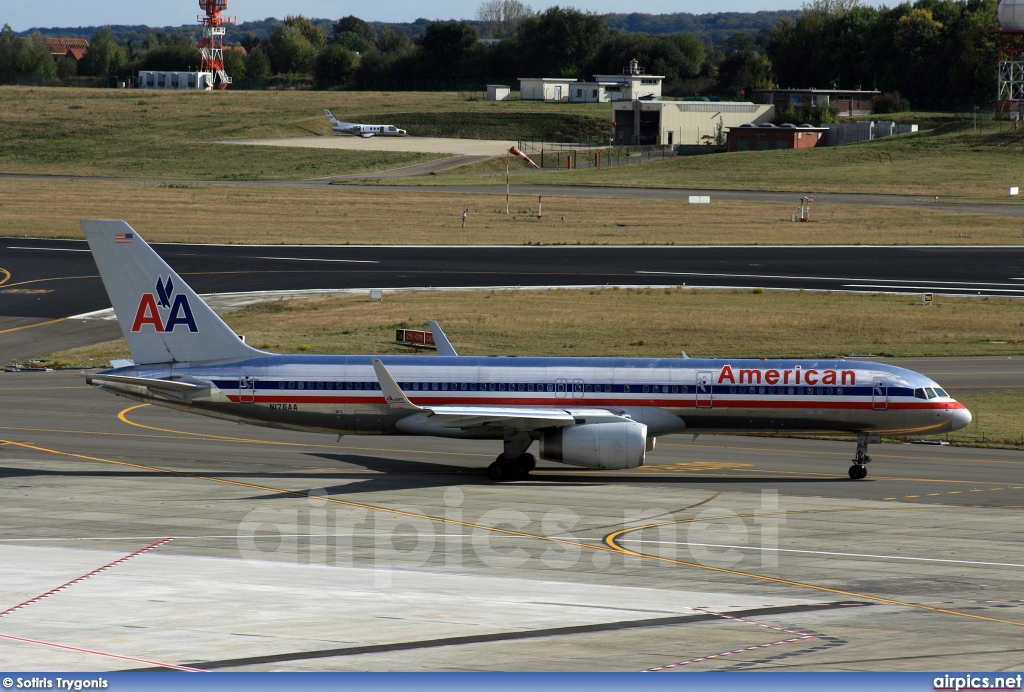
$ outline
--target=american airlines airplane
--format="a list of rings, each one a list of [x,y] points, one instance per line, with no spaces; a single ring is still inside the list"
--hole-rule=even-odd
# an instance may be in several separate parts
[[[325,109],[325,114],[327,115],[333,131],[359,136],[365,138],[377,136],[408,136],[407,130],[397,128],[392,125],[371,125],[342,122],[338,121],[329,109]]]
[[[667,358],[459,357],[441,331],[432,323],[439,356],[279,355],[251,348],[227,326],[125,221],[93,220],[81,223],[134,360],[88,377],[88,384],[134,400],[224,419],[277,428],[336,434],[413,435],[502,441],[503,451],[487,470],[493,481],[525,478],[537,461],[527,450],[538,440],[541,459],[595,469],[628,469],[643,465],[658,436],[680,433],[846,433],[858,438],[849,478],[865,479],[868,447],[883,435],[932,435],[960,429],[971,423],[971,413],[932,380],[916,372],[886,364],[828,359],[778,360]]]

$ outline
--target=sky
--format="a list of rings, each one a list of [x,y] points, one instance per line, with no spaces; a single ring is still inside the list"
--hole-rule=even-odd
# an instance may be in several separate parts
[[[64,0],[0,0],[0,25],[9,24],[16,32],[38,27],[98,26],[108,24],[175,26],[195,23],[200,8],[197,0]],[[369,21],[410,22],[421,17],[429,19],[473,19],[482,0],[449,0],[445,2],[430,0],[391,0],[385,3],[342,2],[326,0],[228,0],[228,14],[237,16],[238,22],[298,14],[310,17],[338,18],[352,14]],[[600,13],[631,11],[655,14],[682,12],[701,13],[729,11],[750,12],[765,10],[799,9],[803,0],[647,0],[626,4],[612,0],[522,0],[536,10],[542,10],[552,5],[570,6]]]

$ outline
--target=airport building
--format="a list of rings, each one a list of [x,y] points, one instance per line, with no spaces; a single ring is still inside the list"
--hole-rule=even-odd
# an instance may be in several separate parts
[[[782,149],[798,149],[817,147],[829,131],[828,127],[815,127],[808,125],[796,126],[788,123],[778,126],[768,123],[759,124],[746,123],[737,127],[731,127],[728,132],[727,139],[728,152]]]
[[[140,71],[137,82],[137,87],[141,89],[186,90],[212,90],[214,83],[214,77],[212,72],[184,72],[162,71]]]
[[[635,58],[620,74],[596,74],[592,82],[583,82],[575,79],[555,78],[520,78],[520,100],[532,100],[607,103],[640,99],[659,99],[662,94],[663,75],[646,75]]]
[[[791,104],[795,108],[836,106],[839,116],[859,116],[874,114],[874,100],[882,92],[875,90],[862,90],[858,88],[853,90],[825,89],[762,89],[754,91],[757,102],[763,104],[773,104],[779,112],[786,111]]]
[[[720,126],[723,136],[729,129],[748,123],[758,124],[770,121],[774,115],[774,106],[747,102],[638,100],[613,106],[613,131],[614,143],[618,145],[704,145],[713,143]]]

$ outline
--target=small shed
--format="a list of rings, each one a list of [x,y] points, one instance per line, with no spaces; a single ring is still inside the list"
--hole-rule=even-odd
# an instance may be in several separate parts
[[[824,137],[829,128],[815,127],[807,124],[798,126],[792,124],[774,125],[770,123],[755,124],[747,123],[737,127],[730,127],[727,134],[727,148],[730,152],[812,148],[820,145],[824,146]]]
[[[506,101],[510,100],[511,88],[506,85],[487,85],[487,100],[496,101]]]
[[[559,102],[569,101],[570,93],[570,86],[579,80],[564,78],[520,78],[520,100],[552,101]]]

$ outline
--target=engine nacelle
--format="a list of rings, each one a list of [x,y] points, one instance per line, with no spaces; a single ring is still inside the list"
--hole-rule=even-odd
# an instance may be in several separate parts
[[[543,459],[596,469],[625,469],[643,466],[647,444],[647,426],[634,421],[625,420],[617,422],[582,424],[544,431],[540,440],[540,454]]]

